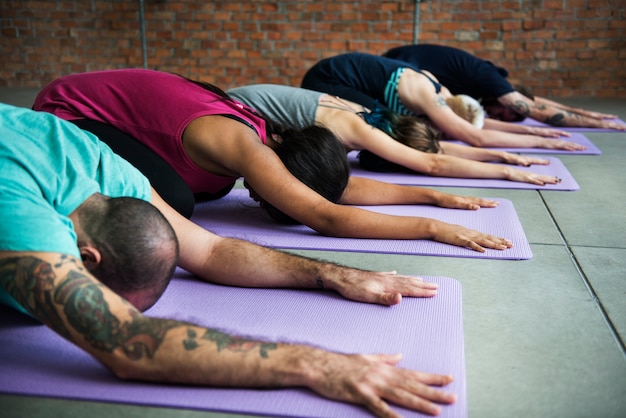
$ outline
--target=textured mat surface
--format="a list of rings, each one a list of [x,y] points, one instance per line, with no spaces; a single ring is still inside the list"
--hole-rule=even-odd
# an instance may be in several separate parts
[[[599,128],[583,127],[558,127],[558,129],[571,132],[624,132],[619,130]],[[551,126],[546,124],[530,118],[527,118],[523,121],[517,123],[528,126],[551,127]],[[615,119],[614,121],[624,124],[625,122],[620,119]]]
[[[385,182],[397,184],[421,186],[430,186],[453,187],[508,189],[539,190],[566,191],[574,191],[579,189],[579,185],[565,166],[558,158],[546,156],[541,157],[550,161],[550,165],[533,165],[529,167],[514,166],[518,169],[551,176],[557,176],[563,180],[560,183],[541,186],[525,183],[494,179],[479,179],[435,177],[418,173],[381,173],[365,170],[360,167],[355,153],[350,153],[348,156],[352,166],[351,175],[374,179]]]
[[[458,396],[457,404],[443,407],[442,417],[465,418],[467,414],[461,285],[457,280],[441,277],[425,277],[428,281],[439,282],[439,295],[429,299],[405,298],[399,306],[387,307],[351,302],[329,292],[270,289],[246,289],[217,286],[182,277],[186,274],[179,272],[158,303],[148,311],[149,315],[189,321],[246,336],[291,342],[315,344],[327,349],[348,353],[403,353],[402,367],[424,371],[455,375],[455,381],[446,388]],[[207,388],[119,381],[90,356],[43,326],[7,307],[0,306],[0,313],[3,319],[0,324],[0,392],[6,393],[192,409],[291,417],[371,417],[363,408],[325,399],[305,389],[257,390]],[[394,407],[405,417],[420,417],[424,415]]]
[[[511,240],[515,246],[506,250],[488,250],[484,253],[447,244],[426,240],[391,240],[340,238],[323,236],[303,225],[282,225],[275,222],[250,198],[245,189],[235,189],[224,198],[211,202],[196,205],[192,220],[209,230],[223,236],[239,238],[276,248],[388,253],[476,258],[513,259],[528,259],[532,257],[531,250],[512,202],[505,199],[494,199],[501,202],[497,208],[490,209],[484,208],[477,211],[469,211],[416,205],[380,206],[369,206],[364,208],[372,211],[394,215],[427,217],[462,226]]]
[[[538,148],[504,148],[494,147],[488,149],[506,151],[514,153],[533,154],[554,154],[577,155],[598,155],[602,154],[601,150],[588,138],[583,134],[579,132],[571,132],[571,137],[567,137],[557,138],[577,143],[580,145],[584,145],[587,149],[580,151],[573,151]],[[467,145],[460,141],[452,141],[450,142],[463,145]]]

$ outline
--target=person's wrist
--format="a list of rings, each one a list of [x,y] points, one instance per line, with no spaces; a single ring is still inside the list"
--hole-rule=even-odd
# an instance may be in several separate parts
[[[503,171],[504,179],[509,180],[513,179],[512,178],[512,171],[510,167],[503,167]]]
[[[428,202],[433,205],[437,205],[441,203],[442,198],[443,194],[442,193],[432,189],[425,189],[426,193],[426,197],[428,198]],[[419,202],[414,202],[417,203],[421,203]]]
[[[291,366],[289,371],[285,374],[285,386],[302,387],[314,388],[320,386],[324,379],[324,374],[321,366],[327,363],[323,358],[332,354],[324,350],[308,346],[292,346],[293,350],[286,364]]]
[[[498,151],[497,154],[496,154],[500,162],[509,163],[513,162],[511,160],[512,154],[505,152]]]
[[[315,288],[322,290],[334,290],[332,291],[340,292],[342,285],[346,280],[346,275],[350,273],[350,268],[331,263],[325,263],[323,269],[319,273],[316,278]]]

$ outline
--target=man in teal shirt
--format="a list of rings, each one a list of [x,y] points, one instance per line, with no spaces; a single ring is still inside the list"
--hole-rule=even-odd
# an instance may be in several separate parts
[[[181,321],[148,317],[141,313],[158,299],[169,279],[178,258],[178,265],[204,280],[235,286],[264,287],[323,288],[341,293],[344,297],[358,301],[388,305],[399,304],[403,296],[428,297],[436,295],[436,286],[414,277],[358,270],[272,250],[244,241],[216,236],[180,215],[151,190],[145,178],[93,136],[52,115],[0,104],[0,288],[3,300],[26,311],[87,352],[122,379],[232,387],[271,387],[304,386],[326,397],[364,405],[378,416],[390,415],[386,401],[433,414],[441,411],[437,403],[454,403],[455,396],[430,386],[447,385],[453,377],[398,368],[399,355],[346,355],[303,345],[247,340]],[[192,336],[196,344],[186,344]]]
[[[86,266],[98,279],[123,295],[143,287],[153,289],[158,297],[172,275],[177,259],[177,243],[173,230],[165,218],[148,202],[151,197],[150,183],[133,166],[119,157],[94,136],[47,114],[33,112],[0,104],[1,123],[0,158],[0,251],[54,252],[84,260]],[[0,287],[0,300],[24,312],[28,311],[8,293],[14,291],[14,286]],[[81,221],[85,235],[77,238],[77,232],[73,220]],[[146,310],[146,304],[137,306]]]

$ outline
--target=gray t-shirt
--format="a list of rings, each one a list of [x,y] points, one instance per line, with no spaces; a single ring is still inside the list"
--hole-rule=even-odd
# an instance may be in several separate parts
[[[257,84],[230,89],[226,93],[236,100],[254,109],[285,128],[294,129],[301,129],[315,124],[315,116],[319,103],[319,98],[325,93],[294,87],[271,84]]]

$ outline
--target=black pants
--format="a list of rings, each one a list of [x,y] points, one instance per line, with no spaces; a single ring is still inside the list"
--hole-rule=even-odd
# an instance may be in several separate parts
[[[112,126],[97,121],[85,119],[71,121],[78,127],[92,133],[105,143],[117,154],[128,161],[148,178],[152,186],[166,202],[185,217],[190,218],[193,212],[195,201],[194,195],[189,187],[167,162],[149,148],[134,138]]]
[[[388,110],[387,106],[367,94],[362,92],[355,88],[347,86],[335,81],[331,81],[327,80],[325,75],[319,74],[316,68],[311,68],[305,75],[301,83],[301,87],[307,89],[325,93],[351,101],[367,108],[371,111],[377,108]]]

